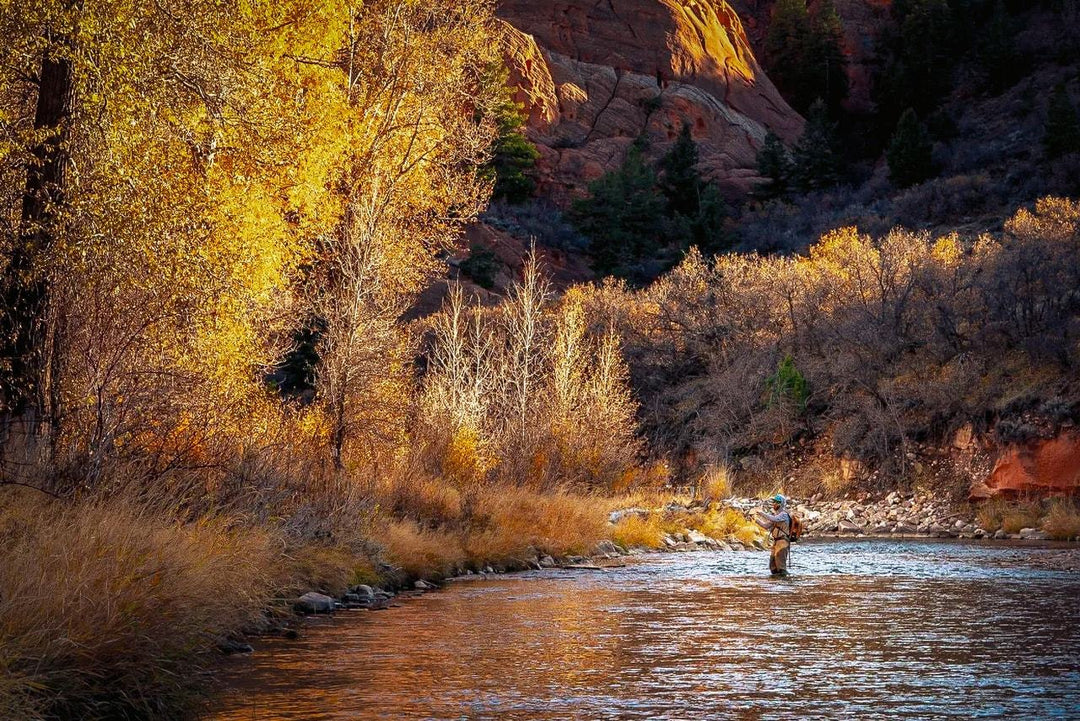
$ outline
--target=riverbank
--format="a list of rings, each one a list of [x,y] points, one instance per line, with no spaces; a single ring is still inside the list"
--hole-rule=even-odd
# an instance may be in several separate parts
[[[654,494],[614,497],[500,488],[473,497],[470,515],[436,525],[388,515],[327,521],[331,532],[322,537],[300,537],[283,526],[242,516],[222,514],[190,521],[131,500],[51,501],[6,487],[0,497],[0,537],[5,549],[0,565],[0,718],[183,718],[196,703],[221,653],[247,652],[252,634],[296,634],[298,614],[388,606],[399,592],[430,590],[447,579],[541,568],[601,566],[632,554],[708,550],[765,550],[768,539],[747,517],[762,502],[758,499],[696,500]],[[794,500],[793,509],[807,521],[808,536],[1042,537],[1048,527],[1075,537],[1079,532],[1060,519],[1075,521],[1062,504],[1024,505],[954,506],[930,496],[896,494],[870,498]]]

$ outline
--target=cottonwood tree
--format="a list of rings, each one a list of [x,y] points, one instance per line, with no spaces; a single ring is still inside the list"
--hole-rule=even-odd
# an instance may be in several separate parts
[[[336,85],[352,109],[340,127],[346,148],[330,176],[341,207],[337,229],[320,237],[308,294],[313,313],[325,327],[317,346],[316,393],[327,420],[329,456],[337,470],[345,467],[347,451],[352,447],[357,463],[376,463],[383,448],[391,447],[403,434],[413,345],[398,319],[438,268],[437,253],[451,245],[465,222],[477,214],[492,189],[478,171],[487,156],[496,127],[485,109],[485,89],[479,79],[492,58],[490,6],[486,3],[411,3],[400,0],[386,0],[356,6],[344,51],[304,61],[332,65],[342,73]]]
[[[218,6],[179,1],[154,3],[6,3],[0,7],[3,110],[0,161],[6,257],[4,343],[8,412],[47,417],[53,459],[74,469],[92,468],[119,448],[172,459],[175,449],[207,445],[195,439],[237,427],[235,413],[257,394],[256,369],[274,361],[274,325],[306,232],[322,223],[321,168],[300,152],[334,115],[297,92],[315,77],[283,56],[312,46],[341,47],[340,27],[320,4],[286,3],[258,7],[228,2]]]

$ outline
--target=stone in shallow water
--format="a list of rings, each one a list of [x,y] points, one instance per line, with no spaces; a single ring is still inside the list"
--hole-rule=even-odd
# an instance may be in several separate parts
[[[1033,528],[1022,528],[1019,533],[1019,538],[1026,540],[1049,540],[1049,535],[1039,529]]]
[[[334,599],[326,595],[315,592],[308,592],[303,595],[295,602],[294,607],[297,612],[304,613],[332,613],[335,607]]]

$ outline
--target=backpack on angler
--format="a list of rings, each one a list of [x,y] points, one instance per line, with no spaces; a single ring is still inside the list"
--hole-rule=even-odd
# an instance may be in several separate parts
[[[788,535],[788,540],[791,542],[797,542],[803,533],[803,523],[799,517],[792,513],[788,512],[790,519],[790,523]]]

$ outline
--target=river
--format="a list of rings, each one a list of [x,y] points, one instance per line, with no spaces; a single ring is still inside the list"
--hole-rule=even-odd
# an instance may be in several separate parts
[[[454,581],[441,590],[408,598],[383,611],[348,611],[314,622],[301,640],[267,639],[253,656],[230,658],[217,711],[205,717],[214,721],[303,719],[307,721],[370,718],[649,719],[762,718],[1080,718],[1080,549],[1067,547],[915,541],[853,540],[798,543],[792,553],[792,576],[782,579],[768,577],[766,554],[745,552],[657,554],[628,558],[625,566],[603,570],[550,570]]]

